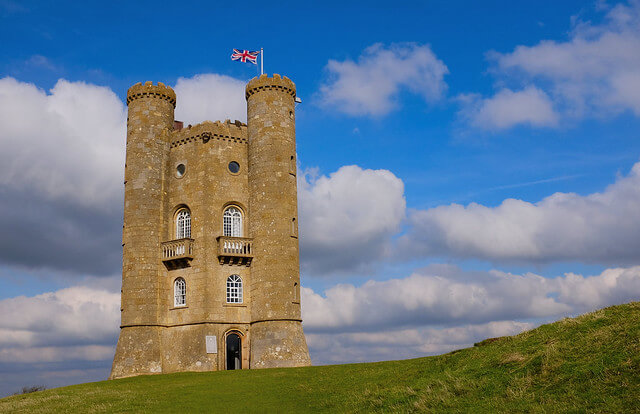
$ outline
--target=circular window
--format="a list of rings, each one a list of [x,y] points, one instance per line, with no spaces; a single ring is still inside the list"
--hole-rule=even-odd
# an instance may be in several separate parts
[[[233,161],[228,164],[228,168],[231,173],[236,174],[238,173],[240,169],[240,164],[235,161]]]
[[[180,163],[176,168],[176,176],[179,178],[183,177],[186,171],[186,168],[185,164]]]

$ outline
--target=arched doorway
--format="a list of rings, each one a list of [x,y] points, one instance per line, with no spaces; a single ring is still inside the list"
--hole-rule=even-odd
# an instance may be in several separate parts
[[[236,333],[229,333],[226,338],[226,369],[229,370],[242,369],[241,340],[240,336]]]

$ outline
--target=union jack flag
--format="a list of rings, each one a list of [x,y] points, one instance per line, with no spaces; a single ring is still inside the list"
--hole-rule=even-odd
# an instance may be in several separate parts
[[[258,51],[253,51],[233,49],[233,53],[230,58],[235,61],[240,61],[244,63],[248,62],[250,63],[257,64],[257,57],[260,52]]]

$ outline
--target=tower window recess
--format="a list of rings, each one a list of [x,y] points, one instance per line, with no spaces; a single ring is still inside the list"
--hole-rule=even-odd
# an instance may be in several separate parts
[[[292,218],[291,225],[291,236],[297,238],[298,236],[298,229],[296,221],[296,218]]]
[[[291,155],[290,158],[289,169],[289,173],[294,176],[296,176],[296,172],[297,167],[296,162],[294,155]]]
[[[177,307],[186,306],[186,281],[182,278],[177,278],[174,283],[174,306]]]
[[[227,303],[243,303],[243,293],[242,280],[239,275],[232,275],[227,278],[226,299]]]
[[[231,161],[228,165],[228,167],[229,171],[233,174],[238,174],[240,170],[240,166],[238,162],[234,161]]]
[[[179,210],[176,216],[176,239],[189,238],[191,237],[191,219],[189,210],[185,208]]]
[[[183,165],[182,163],[176,166],[176,177],[178,178],[182,178],[184,175],[186,171],[186,167],[184,163]]]
[[[223,235],[229,237],[243,237],[242,224],[242,215],[241,210],[233,206],[228,208],[224,211],[223,218]]]

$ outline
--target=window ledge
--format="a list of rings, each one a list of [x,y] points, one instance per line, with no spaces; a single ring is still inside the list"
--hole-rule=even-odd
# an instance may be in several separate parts
[[[187,306],[175,306],[170,308],[169,309],[169,310],[173,310],[186,309],[189,307]]]
[[[224,302],[223,307],[246,307],[248,306],[244,303],[225,303]]]

